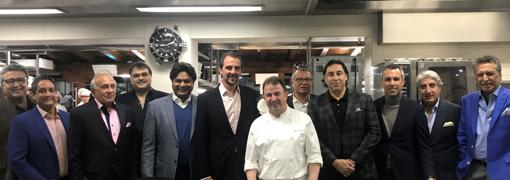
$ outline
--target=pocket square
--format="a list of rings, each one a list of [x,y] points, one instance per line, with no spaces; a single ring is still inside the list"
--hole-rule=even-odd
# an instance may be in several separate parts
[[[362,112],[362,109],[358,107],[358,108],[355,109],[355,112]]]
[[[448,121],[444,123],[443,127],[449,127],[454,126],[454,123],[452,121]]]
[[[503,112],[502,114],[503,116],[508,115],[510,115],[510,107],[507,107]]]
[[[131,127],[131,122],[129,122],[126,124],[126,128]]]

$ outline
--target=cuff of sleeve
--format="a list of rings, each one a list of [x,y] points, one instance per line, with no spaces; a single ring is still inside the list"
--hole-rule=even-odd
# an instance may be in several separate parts
[[[313,163],[317,163],[321,165],[322,168],[323,164],[323,160],[321,155],[313,155],[315,156],[311,156],[307,157],[307,163],[309,164]]]
[[[253,163],[253,162],[246,161],[244,165],[244,171],[252,169],[258,170],[259,168],[257,163]]]

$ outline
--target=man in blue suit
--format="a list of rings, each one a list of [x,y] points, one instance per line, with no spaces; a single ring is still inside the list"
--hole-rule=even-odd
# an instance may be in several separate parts
[[[69,128],[69,120],[70,116],[67,112],[56,110],[56,104],[58,103],[57,96],[57,92],[54,81],[48,77],[38,77],[33,81],[31,92],[37,104],[36,108],[30,110],[15,117],[12,121],[9,133],[8,142],[8,158],[11,169],[21,180],[67,179],[67,132]]]
[[[457,137],[460,154],[460,160],[457,166],[457,171],[458,179],[480,179],[501,180],[510,178],[510,94],[510,90],[503,87],[500,84],[502,78],[500,61],[495,56],[485,56],[477,59],[475,64],[476,78],[480,91],[469,94],[462,98],[461,107],[461,115]]]

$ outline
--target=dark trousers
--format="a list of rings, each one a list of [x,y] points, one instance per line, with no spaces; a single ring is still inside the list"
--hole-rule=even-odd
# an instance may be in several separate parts
[[[189,164],[179,164],[177,167],[175,176],[175,180],[191,180],[190,168]]]

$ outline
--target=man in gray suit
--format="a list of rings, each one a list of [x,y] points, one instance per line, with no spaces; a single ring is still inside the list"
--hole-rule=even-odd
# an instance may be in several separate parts
[[[8,164],[7,159],[7,140],[9,131],[10,123],[14,116],[22,113],[35,107],[35,105],[30,99],[27,95],[28,77],[28,71],[22,66],[18,64],[10,64],[2,69],[1,74],[1,86],[4,93],[5,97],[0,100],[0,179],[5,180],[9,180],[14,178],[12,173],[9,172]]]
[[[196,106],[196,96],[191,94],[196,77],[195,69],[189,64],[181,62],[174,65],[170,73],[170,78],[172,82],[173,93],[167,96],[154,100],[148,104],[144,126],[143,133],[141,169],[143,177],[160,177],[173,179],[186,180],[191,179],[190,164],[190,144],[195,122]]]

